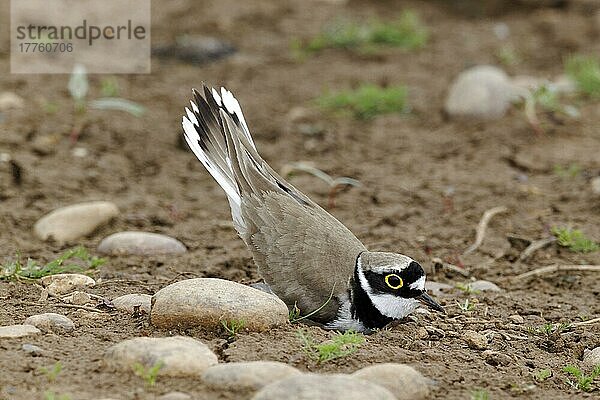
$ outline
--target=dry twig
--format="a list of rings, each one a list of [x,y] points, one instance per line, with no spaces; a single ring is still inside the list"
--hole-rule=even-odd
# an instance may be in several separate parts
[[[519,261],[524,261],[533,255],[533,253],[549,245],[557,240],[553,235],[549,237],[534,241],[526,248],[522,252],[519,257]]]
[[[600,265],[549,265],[551,266],[542,267],[513,277],[512,279],[516,280],[520,280],[536,276],[562,271],[583,271],[600,272]]]
[[[480,221],[476,230],[476,237],[475,242],[462,254],[465,255],[470,254],[478,248],[482,243],[484,239],[487,227],[491,218],[497,214],[505,212],[509,210],[503,206],[499,206],[485,211]]]
[[[600,317],[598,318],[596,318],[585,321],[579,322],[571,323],[571,326],[576,327],[594,324],[595,323],[599,323],[600,321]]]

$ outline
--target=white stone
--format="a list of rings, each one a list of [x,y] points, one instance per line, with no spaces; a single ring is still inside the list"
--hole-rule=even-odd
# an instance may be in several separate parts
[[[25,103],[23,99],[19,96],[11,92],[2,92],[0,95],[0,111],[7,111],[13,109],[20,109],[24,107]]]
[[[508,319],[512,322],[516,324],[523,324],[525,321],[523,317],[520,315],[516,314],[508,317]]]
[[[512,86],[506,73],[497,67],[486,65],[479,65],[462,72],[456,79],[451,86],[445,104],[445,109],[449,116],[454,117],[465,117],[481,119],[499,119],[506,113],[514,97],[514,91]]]
[[[63,315],[55,313],[45,313],[43,314],[34,315],[29,317],[25,320],[24,324],[28,325],[32,325],[44,332],[55,332],[60,333],[65,332],[69,332],[75,329],[74,323],[67,317]]]
[[[77,289],[95,286],[95,282],[91,277],[80,274],[55,274],[41,278],[42,285],[46,287],[50,295],[57,296],[72,292]]]
[[[594,177],[591,181],[591,188],[593,193],[597,195],[600,195],[600,176],[598,177]]]
[[[72,304],[77,305],[84,305],[90,303],[92,300],[90,295],[84,292],[78,291],[76,291],[71,294],[62,298],[63,302]]]
[[[369,366],[361,369],[352,374],[354,377],[371,382],[386,388],[395,395],[397,400],[417,400],[426,399],[429,395],[431,381],[423,376],[421,373],[412,367],[404,364],[390,363],[383,363]]]
[[[583,362],[584,365],[589,368],[592,369],[596,366],[600,365],[600,346],[590,350],[588,350],[584,351]]]
[[[334,375],[308,374],[301,374],[292,376],[265,386],[252,397],[252,400],[366,400],[395,400],[395,397],[388,389],[370,382],[347,375],[338,374]]]
[[[169,254],[181,254],[187,251],[186,247],[179,241],[171,237],[160,234],[146,232],[130,231],[126,231],[113,234],[103,239],[98,247],[98,251],[103,254],[120,255],[146,255]]]
[[[488,339],[484,335],[472,330],[465,330],[462,335],[462,338],[471,349],[482,350],[487,349],[488,343]]]
[[[440,296],[447,295],[452,291],[454,287],[450,285],[443,283],[431,281],[426,281],[425,284],[425,289],[431,294],[435,296]]]
[[[105,359],[109,366],[131,371],[134,365],[141,364],[147,367],[153,367],[159,363],[163,364],[157,375],[166,376],[183,376],[200,375],[208,368],[217,364],[218,360],[216,356],[204,343],[190,337],[176,336],[174,337],[160,338],[140,337],[126,340],[110,347],[105,354]]]
[[[9,326],[0,326],[0,339],[7,338],[17,338],[41,334],[41,332],[39,329],[31,325],[11,325]]]
[[[43,353],[43,349],[38,346],[30,344],[23,344],[21,348],[24,351],[28,354],[35,357],[37,356],[41,356]]]
[[[273,382],[286,378],[291,375],[300,374],[300,371],[290,365],[279,362],[269,361],[253,361],[251,362],[239,362],[220,364],[211,367],[204,372],[202,376],[203,382],[212,388],[216,389],[239,390],[257,390]]]
[[[243,323],[243,329],[251,331],[263,331],[279,325],[287,324],[289,316],[287,306],[277,297],[245,285],[230,281],[212,278],[197,278],[174,283],[160,290],[152,297],[151,322],[157,327],[167,329],[184,329],[199,326],[211,329],[220,328],[222,321],[234,321]]]
[[[150,313],[152,296],[147,294],[125,294],[127,295],[120,296],[112,300],[112,302],[116,309],[122,311],[132,313],[137,306],[140,310],[144,311],[149,314]]]
[[[38,220],[34,226],[34,232],[36,236],[42,240],[47,240],[51,239],[61,243],[72,241],[90,234],[99,227],[105,224],[118,215],[119,211],[116,205],[112,202],[100,201],[95,201],[71,205],[57,209],[47,214]]]
[[[502,291],[502,289],[492,282],[491,282],[484,280],[476,280],[478,281],[471,282],[467,285],[469,286],[471,290],[480,291],[489,291],[498,292]]]

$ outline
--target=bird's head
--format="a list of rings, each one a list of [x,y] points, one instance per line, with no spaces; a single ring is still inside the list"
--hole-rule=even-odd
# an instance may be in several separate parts
[[[421,265],[409,257],[400,254],[383,252],[362,252],[357,260],[356,273],[358,282],[373,304],[382,315],[395,319],[400,319],[405,317],[416,309],[421,303],[437,311],[446,312],[425,290],[425,273]]]

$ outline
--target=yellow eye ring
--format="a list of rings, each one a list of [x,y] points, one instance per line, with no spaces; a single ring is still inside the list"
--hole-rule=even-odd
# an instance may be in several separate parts
[[[388,286],[392,289],[398,289],[402,287],[403,285],[403,280],[398,275],[394,274],[389,274],[385,276],[385,281]]]

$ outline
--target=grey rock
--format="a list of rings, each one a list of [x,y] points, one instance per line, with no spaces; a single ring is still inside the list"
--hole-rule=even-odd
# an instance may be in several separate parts
[[[88,235],[102,225],[108,222],[119,214],[119,210],[115,204],[111,202],[101,201],[81,203],[57,209],[44,216],[35,223],[34,230],[35,235],[42,240],[47,240],[52,239],[60,243],[71,241]]]
[[[600,347],[596,347],[595,349],[589,350],[584,351],[583,362],[583,364],[587,367],[591,369],[595,367],[596,366],[600,365]]]
[[[508,317],[508,318],[512,323],[519,324],[523,324],[525,321],[523,317],[520,315],[516,314]]]
[[[279,400],[283,399],[290,400],[363,400],[367,398],[370,400],[396,400],[395,396],[387,389],[383,387],[370,382],[347,375],[338,374],[334,375],[306,374],[300,374],[275,382],[264,387],[253,396],[251,400]]]
[[[441,296],[449,294],[453,289],[454,287],[450,285],[443,283],[431,281],[426,281],[425,286],[426,290],[431,294],[435,296]]]
[[[485,350],[482,354],[487,364],[494,366],[507,366],[512,364],[512,359],[509,355],[499,352],[491,350]]]
[[[494,66],[480,65],[471,68],[462,72],[456,79],[451,86],[445,104],[445,111],[452,117],[463,117],[481,119],[499,119],[506,113],[514,97],[514,91],[507,75],[500,69]]]
[[[152,324],[159,328],[170,329],[174,328],[183,329],[198,326],[215,329],[221,327],[221,321],[242,321],[246,330],[253,331],[264,331],[273,327],[288,323],[288,310],[286,305],[277,297],[238,283],[220,279],[208,278],[197,278],[174,283],[160,290],[152,298],[151,320]]]
[[[471,282],[467,285],[469,286],[471,290],[481,291],[485,291],[500,292],[503,290],[495,284],[491,282],[484,280],[476,280],[478,281]]]
[[[23,344],[22,346],[22,350],[28,354],[35,357],[40,356],[43,354],[43,349],[35,345],[29,344]]]
[[[7,339],[13,338],[17,338],[29,336],[38,335],[42,332],[37,328],[31,325],[12,325],[8,326],[0,326],[0,339],[8,338]]]
[[[76,291],[71,294],[62,298],[62,301],[66,303],[77,305],[82,305],[90,303],[92,301],[91,296],[87,293],[79,291]]]
[[[254,361],[250,362],[239,362],[223,364],[219,364],[209,368],[202,374],[202,380],[210,387],[216,389],[239,390],[257,390],[269,384],[296,374],[300,374],[300,371],[289,365],[280,362],[268,361]]]
[[[158,397],[157,400],[191,400],[192,398],[191,396],[185,393],[181,392],[173,391],[175,392],[170,392],[165,394]]]
[[[105,358],[108,365],[115,368],[131,371],[132,367],[138,363],[150,368],[160,362],[162,366],[158,374],[164,376],[181,376],[200,375],[208,368],[218,363],[217,356],[203,343],[190,337],[177,336],[173,337],[161,338],[140,337],[126,340],[112,346],[106,351]]]
[[[481,350],[485,350],[488,345],[488,339],[484,335],[472,330],[465,330],[462,335],[462,338],[471,349]]]
[[[49,295],[57,296],[69,293],[77,289],[95,286],[95,281],[91,277],[80,274],[55,274],[53,275],[46,276],[41,279],[42,286],[46,287]]]
[[[24,99],[14,93],[10,92],[2,92],[0,95],[0,111],[7,111],[13,109],[22,109],[25,105]]]
[[[55,313],[46,313],[42,314],[34,315],[29,317],[25,320],[24,324],[28,325],[32,325],[44,332],[51,332],[60,333],[69,332],[75,329],[74,323],[67,317],[63,315]]]
[[[117,310],[123,311],[131,313],[137,308],[139,307],[139,310],[144,311],[149,314],[150,313],[152,296],[147,294],[128,294],[116,298],[111,301]]]
[[[597,195],[600,195],[600,176],[598,177],[596,177],[591,180],[591,188],[593,193]]]
[[[130,231],[126,231],[113,234],[103,239],[97,248],[100,253],[112,255],[147,255],[170,254],[181,254],[187,251],[186,247],[179,241],[171,237],[160,234],[146,232]]]
[[[352,374],[354,377],[371,382],[386,388],[395,395],[397,400],[417,400],[426,399],[429,395],[431,381],[423,376],[421,373],[412,367],[404,364],[390,363],[383,363],[366,367],[359,370]]]

